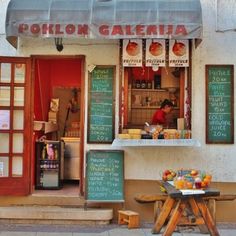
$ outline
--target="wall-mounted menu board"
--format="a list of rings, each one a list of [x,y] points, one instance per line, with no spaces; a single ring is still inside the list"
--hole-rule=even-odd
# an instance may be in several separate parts
[[[89,93],[88,100],[89,98],[88,117],[88,143],[112,143],[114,136],[114,87],[115,67],[111,66],[98,66],[90,73],[89,80]]]
[[[211,144],[215,143],[230,144],[234,143],[234,121],[233,117],[234,113],[234,85],[233,80],[234,70],[233,65],[206,65],[206,143]]]
[[[86,181],[85,192],[87,201],[108,202],[124,202],[124,151],[116,150],[91,150],[87,152],[86,161]]]

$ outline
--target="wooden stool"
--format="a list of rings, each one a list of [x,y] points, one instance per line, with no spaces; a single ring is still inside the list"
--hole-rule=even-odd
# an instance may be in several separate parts
[[[139,226],[139,214],[133,211],[127,210],[119,210],[118,213],[118,224],[124,224],[128,223],[128,227],[129,229],[134,228],[138,228]]]

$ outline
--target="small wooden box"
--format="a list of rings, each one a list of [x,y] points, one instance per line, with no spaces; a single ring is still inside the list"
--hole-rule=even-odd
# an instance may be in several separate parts
[[[128,224],[128,229],[135,228],[139,228],[140,224],[139,219],[139,214],[133,211],[127,210],[119,210],[118,213],[118,224]]]

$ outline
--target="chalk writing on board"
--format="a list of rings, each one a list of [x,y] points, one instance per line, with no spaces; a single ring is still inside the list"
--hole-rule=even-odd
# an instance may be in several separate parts
[[[110,151],[92,150],[87,153],[86,170],[86,199],[93,201],[123,201],[124,197],[123,188],[123,151]]]
[[[232,143],[233,131],[232,126],[233,128],[233,120],[232,118],[233,110],[232,106],[233,96],[232,92],[233,80],[232,66],[218,65],[217,66],[211,65],[206,66],[207,74],[207,105],[206,103],[207,109],[207,143]]]
[[[98,67],[91,73],[90,80],[90,84],[89,97],[90,101],[89,108],[88,136],[88,142],[101,143],[112,143],[114,136],[114,129],[113,124],[114,116],[113,91],[114,71],[114,67]]]

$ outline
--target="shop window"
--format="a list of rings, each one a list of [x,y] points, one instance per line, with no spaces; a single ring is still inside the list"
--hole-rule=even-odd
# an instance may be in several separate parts
[[[23,138],[24,140],[23,135],[22,133],[14,133],[13,136],[13,152],[16,153],[23,153],[23,145],[24,147],[23,142]]]
[[[11,64],[9,63],[2,63],[1,66],[1,71],[0,82],[3,83],[10,83],[11,81]]]
[[[0,177],[8,177],[9,175],[9,157],[0,157]]]
[[[0,138],[1,142],[0,149],[0,153],[9,153],[9,134],[7,133],[0,133]]]
[[[15,87],[14,90],[14,106],[24,106],[24,87]]]
[[[17,83],[24,83],[25,81],[25,64],[15,64],[15,71],[14,82]]]
[[[15,177],[21,177],[23,174],[23,158],[20,156],[13,156],[12,161],[12,176]]]
[[[10,106],[10,87],[6,86],[0,86],[0,106]]]
[[[23,130],[24,126],[24,111],[22,110],[14,110],[13,113],[13,129],[16,130]]]
[[[171,112],[167,116],[167,123],[169,128],[177,129],[177,122],[178,118],[184,118],[184,92],[185,88],[184,83],[180,82],[185,78],[184,73],[184,68],[164,67],[160,67],[157,71],[153,71],[151,67],[126,67],[125,70],[125,85],[126,89],[124,101],[125,101],[124,128],[143,128],[145,123],[146,122],[150,124],[152,123],[152,117],[156,110],[160,108],[161,103],[166,99],[170,100],[173,104],[173,108]]]

